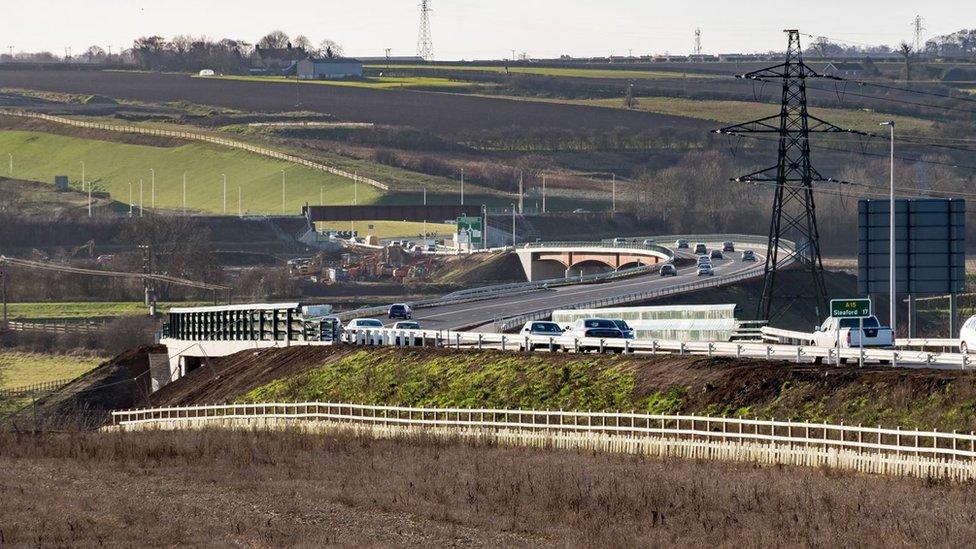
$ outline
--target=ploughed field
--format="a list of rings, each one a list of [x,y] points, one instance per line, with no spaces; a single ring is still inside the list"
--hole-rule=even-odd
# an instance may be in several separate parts
[[[542,104],[452,94],[330,86],[302,86],[297,89],[277,83],[195,78],[188,75],[174,74],[87,71],[11,71],[0,71],[0,88],[19,88],[62,93],[105,95],[114,98],[152,102],[185,101],[199,104],[262,112],[275,112],[301,110],[332,114],[344,120],[389,125],[399,125],[446,133],[504,128],[535,128],[609,130],[620,128],[644,129],[658,127],[710,128],[709,122],[654,113],[609,109],[576,105]]]

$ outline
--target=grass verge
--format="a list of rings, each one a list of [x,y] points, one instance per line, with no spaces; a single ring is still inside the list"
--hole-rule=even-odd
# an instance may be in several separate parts
[[[67,355],[53,355],[4,351],[0,356],[0,389],[7,389],[23,387],[30,385],[75,378],[97,367],[103,360],[98,358]]]
[[[358,79],[340,80],[297,80],[293,78],[282,76],[251,76],[223,75],[222,76],[206,77],[195,76],[199,78],[274,83],[285,83],[309,85],[321,85],[341,87],[376,89],[441,89],[445,91],[454,90],[462,90],[468,88],[473,84],[444,78],[430,77],[391,77],[381,76]]]
[[[468,72],[483,72],[501,74],[524,74],[546,76],[611,79],[658,78],[715,78],[715,75],[709,75],[674,71],[638,70],[621,70],[586,68],[532,67],[520,66],[455,65],[454,65],[390,65],[389,70],[412,70],[435,71]],[[386,69],[387,65],[369,65],[365,68],[380,70]]]
[[[34,320],[57,319],[81,319],[97,317],[108,317],[132,315],[144,315],[148,312],[143,302],[21,302],[8,304],[8,314],[12,320],[30,319]],[[202,305],[206,303],[189,302],[185,303],[158,303],[159,310],[164,311],[174,306],[191,306]]]
[[[55,546],[142,546],[150,539],[152,545],[294,547],[329,546],[482,547],[759,547],[968,546],[975,534],[972,486],[940,485],[919,480],[843,474],[826,470],[781,468],[704,462],[650,459],[597,453],[516,448],[410,438],[383,440],[301,433],[210,430],[119,434],[97,433],[37,436],[0,431],[0,525],[5,543],[14,547],[38,545],[38,539]]]
[[[79,138],[33,131],[0,131],[0,150],[11,151],[14,159],[14,177],[53,183],[55,175],[69,175],[73,186],[80,187],[82,161],[85,165],[86,180],[124,204],[130,204],[130,183],[132,203],[140,204],[140,180],[142,184],[141,202],[146,209],[153,203],[152,169],[155,173],[155,205],[160,208],[178,209],[182,207],[182,177],[186,174],[186,208],[196,211],[219,213],[224,212],[223,174],[227,177],[226,212],[237,213],[239,195],[242,213],[282,213],[282,172],[285,176],[284,210],[294,215],[305,203],[318,204],[321,197],[325,204],[352,204],[354,195],[353,182],[327,173],[241,151],[195,143],[172,147],[158,147]],[[381,192],[368,185],[358,185],[358,203],[369,204],[380,198]]]

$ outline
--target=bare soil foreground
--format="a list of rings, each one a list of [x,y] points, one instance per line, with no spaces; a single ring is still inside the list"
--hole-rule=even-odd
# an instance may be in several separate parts
[[[0,434],[0,544],[14,546],[169,545],[316,546],[707,546],[711,547],[804,546],[965,546],[976,534],[973,512],[976,496],[971,486],[941,486],[914,480],[858,476],[821,471],[643,459],[597,454],[528,450],[413,439],[379,441],[288,432],[271,433],[204,431],[180,433],[81,434],[40,436]]]
[[[703,132],[710,127],[706,121],[643,112],[572,105],[537,103],[439,93],[305,85],[299,89],[302,110],[331,114],[345,120],[393,125],[405,125],[437,132],[476,131],[497,128],[553,128],[611,130],[618,128],[642,129],[660,127],[700,128]],[[243,81],[211,80],[178,74],[87,71],[24,71],[0,70],[0,87],[78,94],[93,94],[122,99],[152,102],[185,101],[198,104],[262,112],[281,112],[295,110],[296,90],[294,85]]]

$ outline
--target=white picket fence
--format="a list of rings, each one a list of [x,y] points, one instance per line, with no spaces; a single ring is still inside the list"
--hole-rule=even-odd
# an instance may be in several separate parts
[[[113,427],[121,430],[198,428],[205,427],[275,428],[293,426],[324,431],[350,429],[377,437],[393,437],[411,433],[452,438],[488,440],[505,444],[551,448],[569,448],[660,456],[740,461],[799,466],[824,466],[878,474],[900,475],[968,481],[976,479],[976,437],[973,433],[939,432],[801,422],[703,416],[666,415],[616,412],[450,408],[424,408],[336,403],[307,402],[186,406],[112,411]]]
[[[365,177],[331,166],[245,142],[199,133],[125,125],[117,125],[76,120],[69,118],[28,111],[9,109],[0,109],[0,114],[41,120],[71,126],[115,132],[140,134],[205,142],[246,151],[268,157],[304,166],[316,170],[325,172],[354,181],[370,185],[384,191],[389,190],[389,186],[373,179]]]

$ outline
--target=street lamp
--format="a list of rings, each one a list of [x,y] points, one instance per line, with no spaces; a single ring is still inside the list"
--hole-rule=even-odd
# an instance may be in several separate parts
[[[129,215],[130,219],[132,217],[133,209],[133,201],[132,199],[133,195],[133,191],[132,182],[130,181],[128,182],[129,192]]]
[[[150,168],[151,176],[151,209],[155,212],[155,173],[153,168]]]
[[[889,232],[889,292],[890,326],[894,335],[896,328],[896,265],[895,224],[896,220],[895,209],[894,164],[894,135],[895,121],[888,121],[880,124],[882,126],[888,126],[890,130],[890,169]]]
[[[515,203],[511,203],[512,213],[512,245],[514,249],[516,242],[516,214]]]

